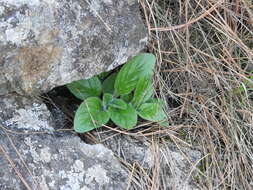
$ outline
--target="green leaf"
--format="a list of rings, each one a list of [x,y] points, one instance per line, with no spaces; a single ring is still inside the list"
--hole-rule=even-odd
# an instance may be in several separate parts
[[[136,111],[131,104],[127,104],[127,109],[123,110],[124,109],[119,109],[111,107],[109,107],[109,111],[111,118],[112,121],[117,125],[125,129],[132,129],[135,125],[136,127],[137,121],[137,115]]]
[[[158,122],[158,124],[163,127],[168,127],[169,126],[169,122],[167,120],[162,120],[164,121]]]
[[[144,103],[144,104],[140,106],[140,110],[138,114],[139,114],[140,117],[146,120],[157,122],[157,121],[161,121],[166,119],[166,115],[162,108],[161,104],[157,103]]]
[[[105,111],[104,111],[102,106],[102,102],[99,98],[95,97],[89,97],[82,103],[80,105],[76,112],[74,120],[74,130],[79,133],[82,133],[87,132],[96,128],[100,127],[104,124],[106,124],[109,120],[109,114]]]
[[[83,100],[89,97],[99,97],[102,91],[102,88],[100,80],[99,81],[98,77],[91,77],[93,78],[81,80],[72,82],[72,83],[66,85],[67,87],[71,92],[73,94],[78,98],[82,100]]]
[[[135,108],[139,108],[140,105],[144,103],[148,100],[150,99],[153,94],[152,83],[151,77],[150,76],[146,76],[144,77],[143,77],[138,80],[136,88],[134,92],[134,96],[132,102]]]
[[[119,99],[115,99],[108,105],[111,107],[125,110],[126,108],[127,110],[127,102],[126,104],[123,100]]]
[[[120,98],[126,102],[126,103],[130,103],[131,102],[133,98],[133,94],[132,93],[128,93],[130,94],[120,96]]]
[[[163,100],[159,98],[152,98],[148,99],[145,103],[158,103],[163,107],[165,104]]]
[[[108,93],[105,93],[103,96],[103,105],[106,110],[107,108],[111,103],[113,100],[113,95]]]
[[[140,78],[145,76],[148,75],[152,76],[154,67],[155,65],[155,56],[152,54],[143,53],[130,59],[121,69],[116,78],[114,87],[117,93],[117,94],[122,95],[128,94],[132,91],[134,90],[139,79]]]
[[[111,72],[103,72],[99,74],[98,77],[100,80],[104,80],[110,73]]]
[[[104,80],[103,85],[102,83],[103,92],[105,93],[109,93],[113,94],[114,92],[114,88],[115,80],[117,76],[117,73],[114,73],[112,74]]]
[[[122,100],[120,99],[114,98],[112,94],[105,93],[103,97],[103,102],[104,108],[107,108],[108,106],[120,109],[125,109],[127,108],[127,104]]]

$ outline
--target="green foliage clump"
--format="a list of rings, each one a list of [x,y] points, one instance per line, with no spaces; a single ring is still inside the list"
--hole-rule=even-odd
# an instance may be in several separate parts
[[[247,98],[249,98],[250,94],[252,94],[253,90],[253,70],[252,70],[248,73],[247,74],[247,80],[244,80],[241,85],[237,88],[233,90],[234,95],[235,94],[239,94],[239,93],[244,95]]]
[[[163,106],[161,100],[153,98],[153,91],[152,80],[156,58],[153,54],[144,53],[134,57],[130,60],[121,68],[119,72],[108,75],[107,73],[87,79],[73,82],[67,85],[68,89],[79,99],[83,100],[76,112],[74,120],[74,128],[76,132],[81,133],[87,132],[106,124],[110,119],[118,126],[125,129],[133,129],[137,124],[138,116],[143,119],[155,122],[161,122],[166,120],[166,115],[163,110]]]

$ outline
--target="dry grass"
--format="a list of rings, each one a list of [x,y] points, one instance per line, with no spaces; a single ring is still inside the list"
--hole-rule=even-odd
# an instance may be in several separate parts
[[[253,81],[247,78],[251,75],[249,71],[253,69],[253,6],[251,0],[222,0],[218,1],[208,0],[187,0],[183,1],[169,0],[141,0],[140,2],[145,20],[150,36],[150,43],[149,50],[157,55],[158,61],[156,83],[158,95],[166,100],[169,119],[171,126],[182,126],[172,130],[177,132],[177,138],[172,140],[179,145],[178,138],[191,145],[200,146],[204,158],[201,162],[198,181],[202,189],[221,189],[242,190],[253,189],[253,108],[252,91],[249,90],[248,85],[252,85]],[[237,90],[240,85],[242,90]],[[164,184],[160,184],[161,189]],[[167,135],[164,131],[163,136]]]

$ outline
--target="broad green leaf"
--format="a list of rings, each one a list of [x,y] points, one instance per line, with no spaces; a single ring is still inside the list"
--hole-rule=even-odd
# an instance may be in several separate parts
[[[109,93],[113,94],[114,92],[114,88],[115,80],[117,76],[117,73],[114,73],[112,74],[105,79],[102,85],[103,91],[105,93]]]
[[[132,102],[135,108],[137,108],[148,100],[150,99],[153,94],[152,83],[151,77],[147,75],[148,76],[143,77],[138,80],[136,88],[134,92],[134,96]]]
[[[162,108],[161,104],[157,103],[144,103],[144,104],[140,106],[140,110],[138,114],[139,114],[140,117],[146,120],[157,122],[157,121],[161,121],[166,119],[166,115]]]
[[[162,120],[164,121],[158,122],[158,124],[163,127],[168,127],[169,126],[169,122],[167,120]]]
[[[111,107],[109,107],[109,111],[111,118],[112,121],[117,125],[125,129],[132,129],[135,125],[136,127],[137,121],[137,115],[136,111],[131,104],[127,104],[127,109],[124,110]]]
[[[125,110],[126,108],[127,110],[127,103],[120,99],[116,99],[112,100],[112,102],[108,105],[111,107]]]
[[[108,93],[105,93],[103,96],[103,105],[106,107],[108,107],[109,103],[110,105],[113,100],[113,95]]]
[[[128,93],[130,94],[120,96],[120,98],[126,102],[126,103],[130,103],[131,102],[133,98],[133,94],[132,93]]]
[[[99,81],[98,77],[91,77],[93,78],[81,80],[72,82],[72,83],[66,85],[69,90],[78,98],[82,100],[83,100],[89,97],[99,97],[102,91],[102,88],[100,80]]]
[[[148,75],[152,76],[156,58],[153,54],[143,53],[130,59],[121,69],[118,74],[115,81],[115,85],[114,86],[117,93],[117,94],[122,95],[128,94],[132,91],[134,90],[139,79],[140,78],[145,76]]]
[[[99,74],[98,77],[100,80],[104,80],[110,73],[111,72],[103,72]]]
[[[158,103],[163,107],[165,104],[163,100],[158,98],[152,98],[148,99],[145,103]]]
[[[100,127],[104,124],[106,124],[109,120],[109,114],[105,111],[104,111],[102,106],[102,102],[99,98],[95,97],[89,97],[82,103],[80,105],[76,112],[74,120],[74,130],[79,133],[82,133],[87,132],[96,128]]]
[[[120,99],[114,98],[112,94],[106,93],[103,95],[103,104],[106,109],[108,106],[120,109],[125,109],[127,108],[127,104],[122,100]]]

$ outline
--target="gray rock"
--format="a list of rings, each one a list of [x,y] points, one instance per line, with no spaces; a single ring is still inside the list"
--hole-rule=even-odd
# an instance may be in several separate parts
[[[201,155],[200,151],[191,149],[186,147],[180,147],[180,150],[176,147],[172,145],[169,143],[170,144],[163,145],[163,146],[160,150],[160,162],[162,163],[162,167],[160,173],[161,179],[163,186],[164,189],[183,190],[200,190],[194,178],[197,173],[196,171],[198,164],[199,160],[201,159]]]
[[[23,190],[27,189],[38,190],[90,190],[105,189],[112,190],[117,189],[122,190],[126,189],[128,175],[113,155],[112,151],[100,144],[96,145],[88,145],[81,141],[79,137],[71,133],[61,132],[54,130],[65,126],[61,121],[55,121],[44,103],[39,100],[34,99],[15,94],[1,96],[0,103],[0,163],[1,167],[0,174],[0,189],[9,190]],[[58,113],[59,120],[65,117]]]
[[[139,14],[139,6],[137,1],[121,0],[35,0],[0,0],[0,73],[0,94],[5,94],[12,91],[15,91],[21,94],[34,94],[46,92],[55,87],[77,80],[90,77],[107,70],[111,70],[142,50],[147,40],[147,34]]]
[[[0,133],[0,161],[1,165],[0,176],[0,189],[11,189],[20,190],[27,189],[24,184],[24,181],[33,190],[85,190],[96,190],[100,189],[113,190],[125,190],[127,185],[127,173],[121,166],[118,161],[114,158],[113,153],[102,145],[89,145],[81,142],[79,138],[72,135],[50,135],[46,134],[36,135],[13,135],[8,138]],[[10,163],[6,158],[6,154],[15,166],[15,170],[11,167]],[[10,141],[11,140],[18,151],[18,155]],[[17,173],[19,173],[21,177],[18,177]]]
[[[3,69],[0,64],[0,70],[1,68],[0,73],[0,95],[4,95],[4,94],[8,93],[10,88],[9,85],[4,76]]]
[[[138,162],[139,165],[146,169],[150,168],[154,165],[153,161],[153,157],[152,153],[150,149],[150,144],[148,141],[135,139],[135,138],[125,135],[118,134],[115,137],[109,138],[104,142],[104,144],[122,159],[129,163],[133,164],[134,162]],[[113,137],[113,132],[105,134],[99,134],[100,138],[105,138],[109,136],[111,134]]]
[[[249,72],[252,72],[253,70],[253,61],[248,61],[247,65],[246,66],[247,69],[245,69]]]
[[[159,174],[158,180],[161,182],[156,181],[158,189],[189,190],[197,190],[199,189],[196,182],[194,178],[196,174],[197,164],[201,157],[200,151],[191,149],[186,147],[180,147],[180,151],[176,146],[171,143],[156,143],[152,144],[147,140],[149,139],[132,137],[125,135],[114,135],[110,132],[111,133],[99,133],[99,136],[102,140],[105,139],[104,144],[113,151],[116,155],[122,159],[127,163],[133,166],[134,164],[141,168],[149,173],[155,168]],[[138,187],[147,185],[147,178],[145,178],[145,175],[140,175],[137,180],[133,185],[138,189]]]
[[[47,132],[53,132],[57,128],[63,127],[61,126],[57,126],[54,122],[52,117],[46,105],[39,100],[34,99],[30,97],[27,97],[15,94],[8,94],[10,95],[0,96],[0,108],[1,106],[0,115],[0,125],[6,128],[6,129],[21,132],[36,132],[40,131]]]

